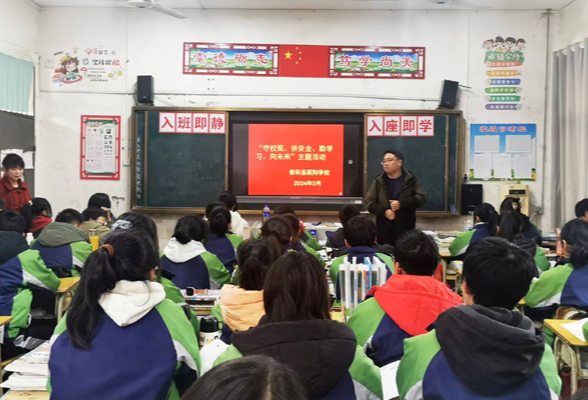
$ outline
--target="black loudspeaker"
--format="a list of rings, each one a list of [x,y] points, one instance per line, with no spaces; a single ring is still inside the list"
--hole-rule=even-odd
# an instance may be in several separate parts
[[[137,99],[138,103],[145,104],[154,105],[154,80],[153,76],[137,76]]]
[[[461,215],[472,215],[476,207],[483,202],[483,184],[462,184],[462,191],[461,195],[462,199],[461,206]]]
[[[443,82],[439,108],[452,109],[456,108],[457,102],[457,98],[459,86],[459,82],[444,80]]]

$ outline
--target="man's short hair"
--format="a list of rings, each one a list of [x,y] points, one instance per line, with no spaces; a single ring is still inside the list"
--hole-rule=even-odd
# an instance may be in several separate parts
[[[383,155],[384,156],[387,154],[392,154],[399,160],[405,161],[404,160],[404,156],[402,152],[398,150],[394,149],[388,149],[390,150],[386,150]]]
[[[107,215],[106,211],[102,210],[101,208],[93,207],[89,207],[83,211],[82,214],[85,220],[86,221],[95,220],[95,221],[102,217],[106,218],[108,216]]]
[[[419,230],[411,230],[402,235],[396,243],[394,247],[394,260],[399,263],[400,267],[409,275],[432,276],[437,268],[439,261],[439,250],[433,239],[428,235]]]
[[[25,233],[26,224],[24,218],[19,214],[14,211],[10,210],[5,210],[0,213],[0,231],[15,232],[19,234]]]
[[[58,222],[72,224],[80,224],[85,222],[85,218],[81,213],[74,209],[65,209],[59,213],[55,219],[55,222]]]
[[[585,198],[577,203],[575,207],[575,211],[576,217],[580,218],[585,217],[587,212],[588,212],[588,198]]]
[[[371,247],[374,245],[377,235],[377,228],[374,222],[361,216],[357,216],[350,219],[344,226],[344,237],[345,239],[351,247],[355,247],[364,246]]]

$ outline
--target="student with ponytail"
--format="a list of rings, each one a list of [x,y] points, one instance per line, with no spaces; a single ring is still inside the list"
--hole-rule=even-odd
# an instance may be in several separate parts
[[[307,252],[316,257],[320,264],[324,267],[325,263],[321,256],[319,255],[317,251],[312,248],[301,242],[301,232],[302,234],[301,226],[297,217],[293,214],[284,214],[283,217],[287,219],[291,225],[292,230],[293,234],[291,242],[291,246],[293,251],[302,251]]]
[[[165,291],[159,283],[152,282],[158,262],[158,254],[148,234],[142,230],[116,230],[106,237],[103,245],[89,257],[77,291],[66,317],[59,323],[52,338],[51,353],[49,362],[51,398],[55,400],[80,399],[156,400],[163,398],[177,400],[197,378],[200,365],[198,341],[182,309],[172,302],[165,299]]]
[[[542,238],[540,232],[530,220],[528,216],[522,213],[521,206],[521,202],[520,198],[508,197],[501,203],[500,210],[501,216],[504,212],[513,211],[518,213],[522,220],[523,225],[522,234],[533,242],[538,245],[542,245]]]
[[[494,207],[488,203],[482,203],[475,208],[473,217],[474,221],[474,226],[471,230],[459,233],[456,239],[451,243],[449,248],[451,256],[454,257],[463,256],[466,252],[469,246],[473,244],[480,239],[497,235],[498,214]]]
[[[275,216],[268,218],[264,223],[261,229],[261,237],[265,238],[280,248],[281,248],[282,254],[287,252],[293,250],[292,243],[292,239],[294,235],[290,222],[282,215],[275,215]]]
[[[306,246],[318,251],[322,250],[322,246],[304,229],[304,225],[302,220],[298,220],[300,221],[300,228],[301,232],[300,235],[300,239]],[[295,211],[290,205],[286,204],[281,204],[276,207],[275,211],[275,215],[279,215],[292,214],[297,216]]]
[[[222,285],[230,281],[231,275],[219,259],[205,248],[204,243],[208,235],[208,228],[206,222],[198,215],[186,215],[177,221],[174,234],[164,249],[161,261],[162,269],[174,275],[172,282],[181,288],[193,287],[197,289],[220,289]]]
[[[237,249],[243,240],[238,236],[230,231],[231,217],[230,211],[223,205],[218,205],[211,210],[206,216],[208,221],[210,232],[206,240],[205,245],[207,250],[218,257],[228,271],[232,275],[237,261],[236,254]]]
[[[33,237],[37,239],[44,227],[52,223],[52,211],[50,203],[45,198],[34,198],[28,203],[22,206],[21,213],[25,221],[26,226],[25,228],[27,233],[33,233]]]

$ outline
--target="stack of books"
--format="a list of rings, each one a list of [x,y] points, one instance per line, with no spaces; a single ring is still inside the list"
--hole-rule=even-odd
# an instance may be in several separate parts
[[[0,385],[0,387],[11,389],[11,391],[46,391],[46,387],[49,373],[48,365],[49,359],[49,350],[50,346],[48,341],[35,349],[19,358],[6,366],[4,370],[8,372],[14,372],[8,379]],[[39,393],[40,397],[45,393]],[[25,398],[30,400],[30,396]],[[8,397],[10,400],[12,397]]]

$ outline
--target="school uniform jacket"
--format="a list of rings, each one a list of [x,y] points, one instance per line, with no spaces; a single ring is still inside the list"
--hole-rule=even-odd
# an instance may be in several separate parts
[[[404,354],[398,370],[397,382],[401,400],[480,400],[484,399],[503,400],[557,400],[561,389],[561,381],[557,374],[555,361],[551,348],[545,345],[542,333],[535,329],[531,320],[520,313],[500,308],[490,308],[474,305],[451,308],[440,315],[434,331],[406,340],[404,346]]]
[[[454,257],[462,255],[466,252],[469,246],[473,244],[478,240],[483,238],[492,236],[488,223],[477,223],[471,230],[459,233],[455,240],[450,244],[449,249],[451,256]]]
[[[192,309],[187,303],[181,291],[171,280],[175,276],[167,271],[162,270],[161,283],[165,292],[165,297],[175,303],[181,307],[185,310],[190,310],[187,316],[193,327],[196,335],[199,336],[199,330],[200,326],[198,317]]]
[[[241,238],[245,237],[244,236],[244,232],[245,228],[249,226],[248,222],[236,211],[231,211],[231,229],[234,234]]]
[[[317,251],[303,243],[304,242],[298,242],[300,243],[294,245],[290,244],[282,246],[282,252],[293,251],[305,252],[312,255],[318,260],[322,267],[325,267],[325,262]]]
[[[374,248],[363,246],[349,248],[347,255],[344,255],[334,260],[330,267],[330,277],[332,282],[336,288],[336,296],[339,301],[341,299],[338,275],[340,267],[346,259],[351,263],[354,256],[357,258],[356,262],[363,265],[365,256],[373,263],[373,258],[376,257],[386,264],[388,268],[387,278],[391,278],[393,271],[393,262],[391,257],[382,253],[380,253]]]
[[[228,233],[225,235],[219,235],[211,233],[205,243],[206,250],[215,255],[216,255],[225,267],[230,273],[232,276],[237,261],[236,252],[238,247],[243,241],[240,237],[232,233]]]
[[[588,308],[588,267],[575,268],[570,264],[566,264],[549,270],[540,275],[540,277],[532,283],[529,291],[525,297],[526,306],[532,307],[567,306],[573,306],[579,308]]]
[[[89,350],[76,349],[71,343],[66,326],[66,318],[62,319],[57,327],[51,340],[51,349],[49,362],[50,378],[48,385],[53,400],[68,400],[73,399],[96,400],[112,399],[123,400],[177,400],[197,378],[200,365],[198,341],[182,309],[167,299],[161,285],[157,283],[119,281],[113,290],[102,295],[99,302],[103,312]]]
[[[307,246],[311,248],[316,251],[318,251],[322,250],[322,246],[313,237],[306,231],[302,231],[300,236],[300,240]]]
[[[347,323],[356,334],[358,345],[363,346],[365,352],[379,368],[399,360],[403,354],[403,340],[415,336],[425,334],[440,314],[450,308],[463,304],[462,298],[434,278],[426,276],[406,275],[393,275],[384,286],[374,288],[370,294],[374,296],[358,305]]]
[[[188,287],[193,287],[197,289],[219,289],[224,284],[229,282],[231,277],[229,272],[221,262],[218,257],[207,251],[203,244],[193,240],[186,244],[182,244],[173,237],[163,251],[164,255],[161,259],[161,266],[163,270],[173,274],[172,282],[180,288],[184,289]]]
[[[46,266],[51,269],[59,278],[70,277],[79,277],[81,270],[84,266],[85,262],[92,252],[92,247],[86,233],[70,224],[64,223],[54,222],[45,227],[36,241],[32,244],[31,249],[38,251]]]
[[[246,331],[234,332],[232,339],[232,344],[215,362],[215,366],[227,361],[250,355],[263,355],[271,357],[297,371],[304,385],[309,391],[309,398],[313,400],[371,400],[382,399],[382,389],[380,371],[357,345],[355,336],[349,327],[336,321],[326,320],[310,320],[290,322],[266,323],[263,317],[259,326]]]
[[[31,200],[30,192],[26,183],[19,179],[19,186],[15,188],[10,182],[7,175],[3,176],[5,177],[0,178],[0,198],[4,200],[5,204],[5,209],[20,212],[20,209]]]

